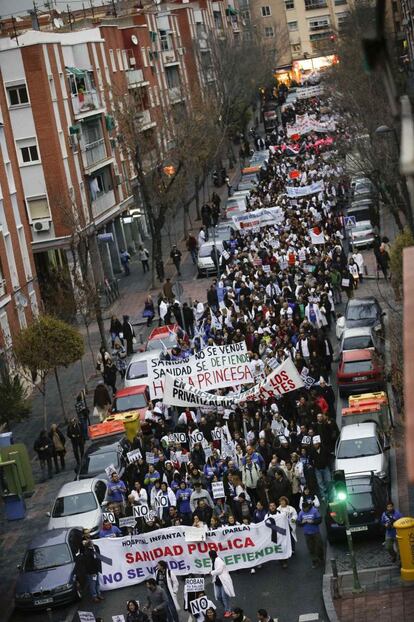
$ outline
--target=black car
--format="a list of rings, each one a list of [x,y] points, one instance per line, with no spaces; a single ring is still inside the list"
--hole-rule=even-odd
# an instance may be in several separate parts
[[[346,479],[348,495],[348,514],[351,531],[353,534],[357,533],[366,534],[368,533],[378,535],[382,533],[381,516],[385,509],[388,496],[388,484],[376,476],[367,474]],[[328,540],[332,543],[346,536],[344,525],[340,525],[335,522],[335,513],[331,511],[328,504],[325,519]],[[329,492],[328,498],[328,502],[334,501],[334,487],[332,486]]]
[[[99,477],[105,477],[105,469],[109,466],[113,465],[121,478],[125,469],[124,459],[122,453],[122,448],[119,441],[124,435],[122,434],[101,439],[92,443],[83,456],[80,467],[76,469],[77,474],[75,479],[83,479]]]
[[[375,297],[366,297],[362,298],[354,298],[348,301],[344,314],[345,326],[347,328],[366,327],[371,327],[375,330],[381,330],[383,327],[383,316],[385,315],[382,311],[380,305]]]

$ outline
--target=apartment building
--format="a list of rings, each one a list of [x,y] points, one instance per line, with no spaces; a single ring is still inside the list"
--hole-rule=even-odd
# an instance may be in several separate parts
[[[14,139],[10,121],[10,117],[6,98],[10,98],[14,101],[24,101],[24,93],[17,86],[5,91],[3,75],[0,71],[0,217],[0,367],[6,362],[12,364],[11,352],[14,336],[32,320],[39,313],[39,293],[35,276],[35,267],[30,247],[31,239],[25,211],[24,197],[19,170],[20,164],[16,156]],[[33,147],[21,140],[19,144],[21,161],[23,165],[35,155]]]

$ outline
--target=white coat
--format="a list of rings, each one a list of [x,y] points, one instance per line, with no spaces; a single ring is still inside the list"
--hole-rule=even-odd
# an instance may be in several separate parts
[[[296,530],[297,511],[294,507],[289,505],[283,508],[280,504],[277,509],[280,513],[283,513],[287,515],[292,536],[293,537],[295,541],[297,541]]]
[[[231,577],[226,565],[223,560],[218,556],[215,561],[215,568],[211,572],[213,579],[214,584],[215,598],[218,599],[217,587],[215,581],[215,577],[219,577],[225,592],[229,597],[234,597],[235,595],[233,584]]]

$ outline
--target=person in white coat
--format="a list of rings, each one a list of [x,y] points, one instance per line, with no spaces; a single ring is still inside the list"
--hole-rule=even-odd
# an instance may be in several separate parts
[[[235,596],[233,584],[230,574],[224,561],[218,556],[216,551],[212,550],[209,552],[209,556],[212,562],[212,566],[211,575],[213,579],[215,598],[223,605],[225,618],[229,618],[233,615],[230,610],[230,598]]]
[[[292,552],[294,552],[297,540],[296,531],[297,511],[293,506],[289,505],[289,499],[283,495],[279,500],[279,505],[277,509],[278,512],[286,514],[289,522],[289,526],[291,538]]]
[[[177,577],[169,568],[165,561],[162,560],[157,563],[156,574],[155,578],[158,585],[163,588],[167,596],[168,602],[167,618],[168,622],[179,622],[178,612],[180,609],[177,596],[179,585]]]

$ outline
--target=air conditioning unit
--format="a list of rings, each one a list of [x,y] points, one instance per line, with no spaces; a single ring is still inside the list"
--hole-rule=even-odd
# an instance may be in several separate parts
[[[185,53],[185,48],[183,47],[182,47],[178,48],[178,50],[180,55],[184,55]]]
[[[50,220],[38,220],[33,223],[33,229],[37,232],[49,231],[51,225]]]
[[[118,186],[119,185],[122,183],[122,176],[120,174],[116,174],[118,175],[115,175],[115,182]]]
[[[129,59],[129,61],[131,66],[135,66],[136,65],[136,61],[135,57],[131,56]]]

